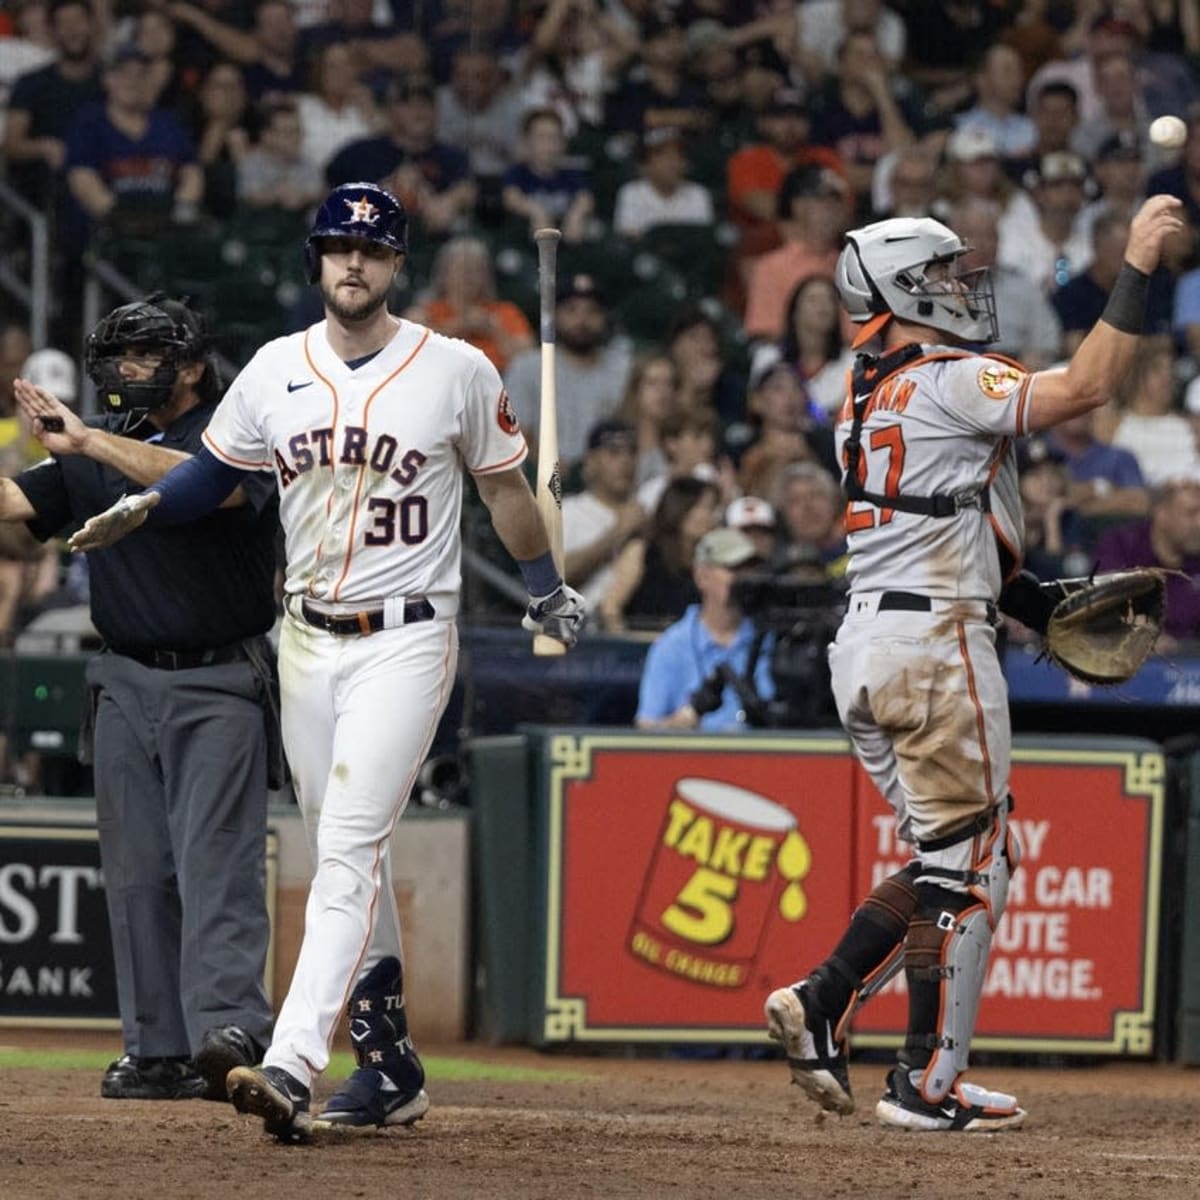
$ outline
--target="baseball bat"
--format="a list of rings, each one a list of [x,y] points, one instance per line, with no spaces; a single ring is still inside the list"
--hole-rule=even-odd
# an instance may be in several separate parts
[[[552,228],[541,228],[534,235],[538,255],[541,365],[538,447],[535,498],[549,537],[551,552],[561,575],[563,571],[562,493],[558,446],[555,370],[555,318],[557,257],[560,232]],[[556,656],[565,653],[566,646],[545,634],[535,634],[532,652],[537,656]]]

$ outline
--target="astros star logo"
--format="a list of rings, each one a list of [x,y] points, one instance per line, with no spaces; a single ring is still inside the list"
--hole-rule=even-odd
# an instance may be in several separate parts
[[[374,226],[379,218],[379,209],[367,199],[365,195],[356,200],[344,200],[350,210],[352,223],[364,224]]]

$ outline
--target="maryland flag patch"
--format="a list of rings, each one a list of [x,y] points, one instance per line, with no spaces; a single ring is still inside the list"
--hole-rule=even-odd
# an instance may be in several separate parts
[[[497,422],[502,431],[509,435],[516,435],[520,430],[519,422],[506,390],[502,390],[499,397],[497,413]]]
[[[989,398],[996,400],[1003,400],[1010,396],[1025,378],[1024,373],[1012,365],[998,362],[991,362],[980,369],[977,379],[978,385],[982,393]]]

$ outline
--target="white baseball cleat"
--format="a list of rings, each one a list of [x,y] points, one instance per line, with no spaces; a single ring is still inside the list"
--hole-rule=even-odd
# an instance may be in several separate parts
[[[845,1115],[854,1112],[855,1104],[851,1091],[844,1046],[834,1038],[833,1026],[827,1019],[806,1006],[807,982],[801,982],[792,986],[778,989],[769,995],[764,1006],[770,1037],[782,1044],[786,1054],[793,1082],[824,1110]]]
[[[1014,1096],[994,1091],[960,1080],[939,1103],[924,1101],[906,1069],[897,1066],[890,1072],[885,1093],[876,1106],[876,1118],[883,1125],[917,1132],[992,1132],[1022,1127],[1027,1115]]]

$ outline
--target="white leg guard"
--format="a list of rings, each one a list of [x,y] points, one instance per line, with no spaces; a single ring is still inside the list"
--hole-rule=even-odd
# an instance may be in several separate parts
[[[957,843],[921,851],[918,913],[909,935],[909,977],[913,1008],[908,1050],[919,1069],[926,1050],[932,1051],[920,1074],[919,1091],[923,1101],[937,1103],[951,1091],[968,1064],[969,1052],[995,928],[1006,906],[1011,871],[1019,859],[1019,849],[1008,828],[1006,810],[1001,807],[989,829]]]

